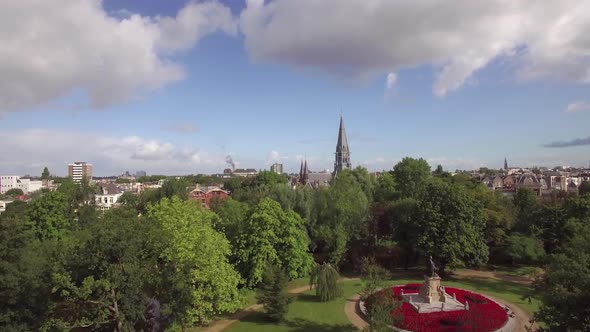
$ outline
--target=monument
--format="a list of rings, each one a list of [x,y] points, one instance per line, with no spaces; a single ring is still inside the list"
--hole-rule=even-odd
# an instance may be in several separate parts
[[[444,286],[441,285],[441,278],[436,272],[437,268],[433,260],[432,256],[429,256],[428,267],[426,274],[424,277],[425,280],[419,289],[419,293],[402,293],[401,295],[404,301],[409,303],[414,309],[420,313],[427,312],[443,311],[462,310],[467,310],[466,306],[457,300],[456,296],[446,293]]]

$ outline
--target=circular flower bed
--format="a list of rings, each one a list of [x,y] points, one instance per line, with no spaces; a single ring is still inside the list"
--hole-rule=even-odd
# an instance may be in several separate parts
[[[469,310],[464,310],[446,311],[426,313],[419,313],[414,310],[410,304],[404,303],[391,315],[403,313],[403,321],[395,326],[405,330],[413,331],[428,332],[440,331],[444,332],[467,331],[476,331],[489,332],[501,329],[508,319],[506,311],[497,303],[479,294],[464,290],[450,287],[445,287],[446,293],[451,296],[455,294],[458,301],[464,304],[469,302]],[[421,284],[408,284],[406,285],[392,287],[393,293],[395,297],[401,300],[401,290],[403,289],[404,294],[417,293]]]

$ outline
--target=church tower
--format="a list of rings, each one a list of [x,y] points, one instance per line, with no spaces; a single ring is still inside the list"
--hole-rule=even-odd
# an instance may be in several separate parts
[[[504,160],[504,169],[507,170],[508,169],[508,165],[506,157]]]
[[[343,117],[341,115],[340,124],[338,138],[335,155],[334,171],[333,173],[334,177],[345,169],[351,169],[350,154],[346,134],[343,121]]]

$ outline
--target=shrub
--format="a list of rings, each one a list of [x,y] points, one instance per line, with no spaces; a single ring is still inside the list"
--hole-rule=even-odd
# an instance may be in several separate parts
[[[340,277],[338,271],[328,263],[325,263],[321,265],[316,265],[311,274],[310,279],[310,286],[316,288],[316,295],[324,302],[332,300],[336,298],[341,295],[341,289],[338,283]]]
[[[258,303],[264,305],[264,310],[266,317],[273,321],[282,321],[288,309],[289,298],[286,292],[286,287],[288,282],[288,278],[284,270],[282,270],[277,264],[267,264],[265,271],[264,271],[262,283],[258,287],[256,298]]]

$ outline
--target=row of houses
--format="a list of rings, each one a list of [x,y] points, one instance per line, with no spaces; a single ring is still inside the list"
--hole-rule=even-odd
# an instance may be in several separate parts
[[[572,194],[578,194],[580,184],[585,181],[590,181],[590,173],[580,173],[573,175],[569,172],[555,171],[549,171],[537,174],[526,170],[519,173],[497,173],[494,177],[485,176],[480,180],[491,190],[496,190],[504,192],[508,194],[515,192],[521,188],[526,188],[531,190],[540,196],[540,195],[554,191],[565,191]]]

